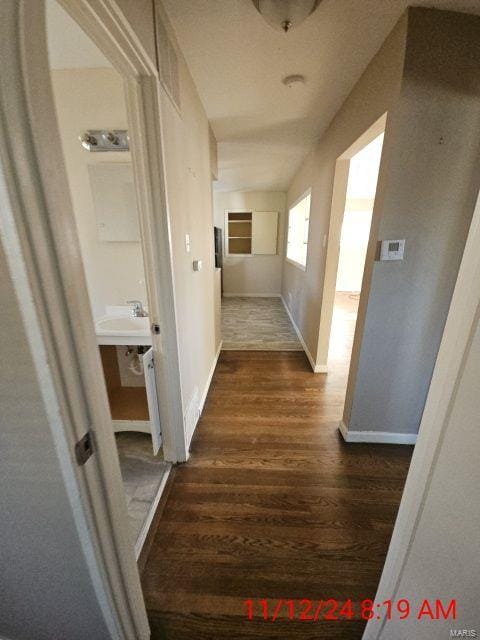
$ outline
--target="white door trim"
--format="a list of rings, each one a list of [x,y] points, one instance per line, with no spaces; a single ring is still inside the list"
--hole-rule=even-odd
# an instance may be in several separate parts
[[[474,333],[477,328],[480,305],[480,253],[478,249],[480,242],[480,197],[479,193],[455,287],[423,414],[417,441],[383,571],[375,599],[376,603],[397,598],[398,590],[426,501],[449,419]],[[383,640],[384,621],[370,620],[362,640]]]

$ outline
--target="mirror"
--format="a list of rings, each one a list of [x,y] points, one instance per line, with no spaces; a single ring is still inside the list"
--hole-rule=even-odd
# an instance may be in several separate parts
[[[88,165],[89,176],[97,224],[98,236],[101,241],[114,242],[140,242],[140,234],[132,163],[97,163]]]

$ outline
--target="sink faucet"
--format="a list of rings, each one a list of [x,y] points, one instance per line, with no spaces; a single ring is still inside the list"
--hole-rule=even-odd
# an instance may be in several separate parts
[[[131,300],[126,302],[128,303],[126,304],[131,304],[133,305],[132,312],[133,316],[136,317],[147,317],[148,315],[147,311],[143,308],[142,302],[138,300]]]

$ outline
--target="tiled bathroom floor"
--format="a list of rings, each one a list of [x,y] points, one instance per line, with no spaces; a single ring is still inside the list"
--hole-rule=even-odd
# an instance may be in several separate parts
[[[170,465],[162,460],[161,454],[154,456],[152,450],[152,440],[149,434],[133,432],[123,432],[115,435],[120,461],[120,465],[125,492],[132,540],[135,545],[140,534],[164,476],[168,472]]]
[[[303,350],[299,340],[280,298],[270,297],[223,297],[222,302],[222,328],[223,350],[258,350],[299,351]]]

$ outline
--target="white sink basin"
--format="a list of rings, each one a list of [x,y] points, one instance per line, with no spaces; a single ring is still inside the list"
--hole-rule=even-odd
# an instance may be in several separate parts
[[[148,317],[135,317],[132,315],[107,315],[97,320],[95,326],[97,338],[99,344],[138,345],[147,345],[151,344],[150,323]]]

